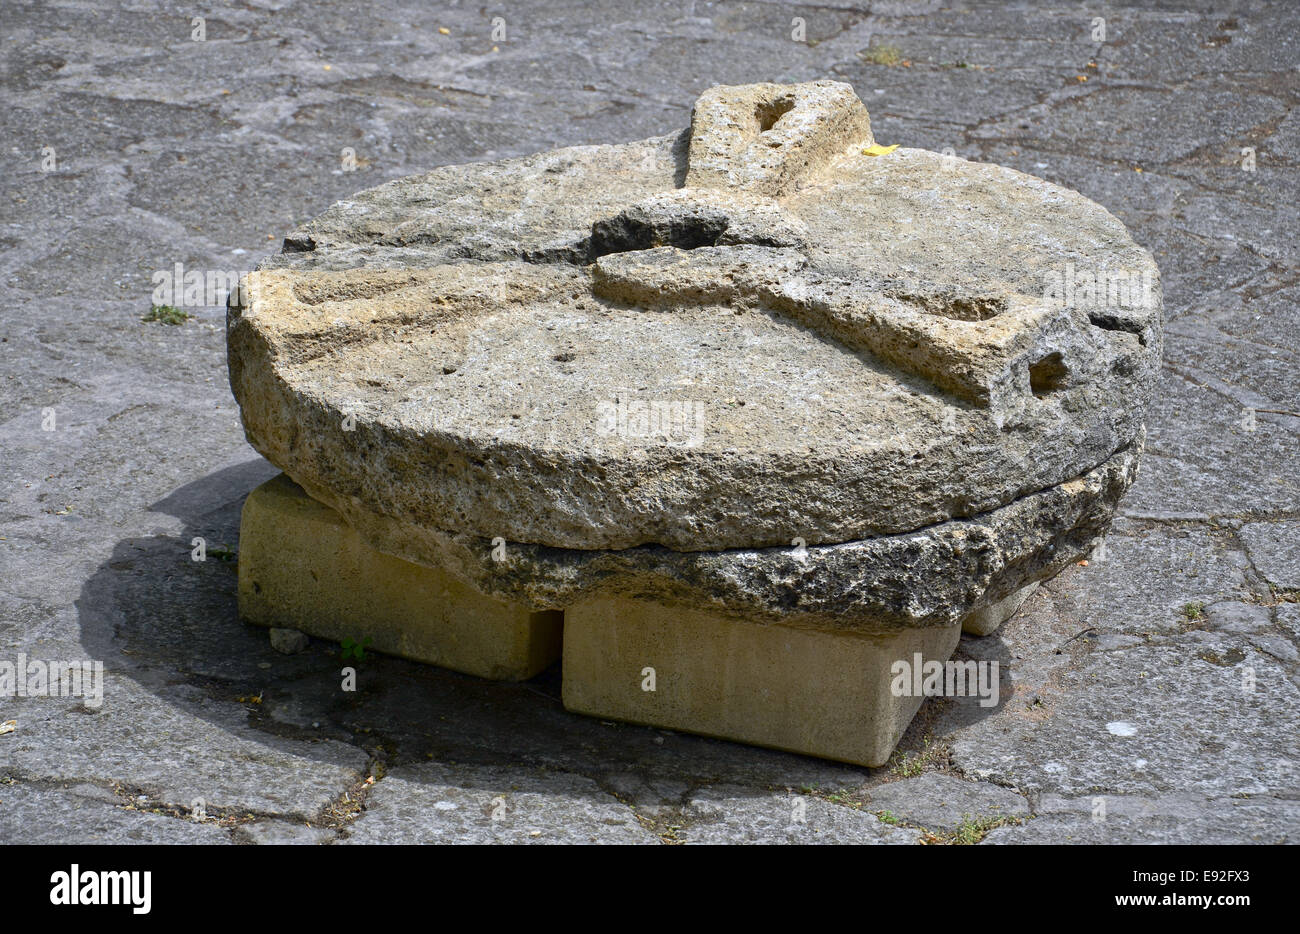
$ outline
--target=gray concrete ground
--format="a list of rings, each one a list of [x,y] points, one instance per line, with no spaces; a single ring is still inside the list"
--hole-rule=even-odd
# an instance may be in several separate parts
[[[6,2],[0,7],[0,206],[0,661],[101,659],[109,670],[102,707],[67,697],[0,697],[0,805],[0,842],[882,842],[1295,842],[1300,834],[1300,415],[1300,11],[1292,5],[1157,2],[1147,6],[867,3],[454,3],[249,0],[240,3]],[[889,767],[868,770],[566,714],[554,671],[528,684],[495,684],[378,656],[359,661],[359,691],[340,691],[340,647],[316,642],[305,655],[283,656],[235,614],[235,550],[242,498],[274,471],[245,445],[226,381],[222,308],[202,307],[183,325],[145,322],[155,270],[248,270],[296,224],[356,190],[435,165],[649,136],[685,126],[695,94],[714,83],[849,80],[870,109],[877,139],[1005,164],[1077,189],[1115,212],[1160,262],[1167,300],[1167,365],[1150,420],[1146,464],[1102,553],[1041,589],[1001,633],[963,640],[959,654],[1003,663],[1002,702],[928,701]],[[194,537],[208,541],[208,561],[190,560]],[[357,171],[343,170],[343,149],[356,152]]]

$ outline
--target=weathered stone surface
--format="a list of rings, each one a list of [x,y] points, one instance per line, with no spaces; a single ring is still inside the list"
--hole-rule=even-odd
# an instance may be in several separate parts
[[[1249,523],[1242,526],[1239,533],[1255,568],[1271,585],[1280,590],[1300,591],[1300,521],[1292,520],[1272,523]]]
[[[25,782],[117,783],[133,791],[141,808],[187,809],[200,799],[210,815],[225,811],[312,819],[337,796],[339,788],[356,780],[366,767],[366,753],[332,738],[274,737],[256,728],[249,715],[252,697],[210,699],[197,687],[160,685],[147,672],[137,676],[142,683],[108,672],[103,706],[95,711],[66,699],[46,698],[6,699],[6,715],[18,719],[19,729],[5,736],[0,747],[4,773]]]
[[[1288,633],[1293,640],[1300,643],[1300,604],[1290,603],[1278,606],[1276,611],[1278,622],[1281,628]]]
[[[288,238],[285,259],[249,276],[229,311],[230,379],[251,442],[330,512],[377,550],[454,577],[517,612],[565,610],[564,697],[567,709],[875,766],[884,764],[923,699],[890,694],[890,667],[899,657],[946,661],[963,626],[987,635],[1013,612],[1029,588],[1089,549],[1135,476],[1161,340],[1161,303],[1155,264],[1111,215],[1080,196],[1024,175],[919,151],[878,152],[865,107],[846,83],[718,87],[700,96],[687,135],[622,148],[642,161],[611,183],[622,195],[647,185],[651,192],[609,211],[597,169],[611,154],[580,149],[374,189]],[[315,633],[349,625],[348,592],[374,572],[322,574],[347,586],[318,592],[296,565],[317,570],[311,548],[296,548],[293,572],[269,589],[254,579],[274,573],[276,520],[258,519],[250,496],[243,536],[259,549],[241,567],[241,603],[252,607],[274,590],[284,618]],[[552,221],[576,235],[566,245],[530,223],[559,197],[567,200]],[[533,178],[526,201],[496,198],[490,180]],[[381,651],[403,642],[403,620],[392,616],[376,630]],[[637,692],[636,671],[671,670],[662,691]],[[465,211],[477,203],[491,237],[464,232]],[[442,651],[414,653],[403,654],[442,663]],[[437,220],[454,192],[446,229]]]
[[[689,823],[676,835],[683,842],[689,844],[756,843],[810,844],[814,843],[907,845],[919,843],[921,833],[912,829],[890,826],[865,811],[829,803],[812,795],[757,793],[743,787],[725,784],[706,788],[692,795],[684,812]]]
[[[1171,794],[1159,797],[1100,795],[1074,798],[1044,794],[1036,807],[1036,816],[1025,823],[994,828],[983,841],[987,844],[1164,844],[1203,845],[1226,844],[1295,844],[1300,837],[1300,802],[1270,796],[1215,798],[1186,794]]]
[[[360,189],[444,164],[501,159],[547,148],[652,137],[689,124],[691,101],[710,84],[837,77],[852,83],[871,111],[876,139],[1006,166],[1078,191],[1112,211],[1159,261],[1168,316],[1204,318],[1226,335],[1166,338],[1165,359],[1205,387],[1166,369],[1150,416],[1141,479],[1123,504],[1152,518],[1128,524],[1113,566],[1068,567],[991,637],[961,643],[996,660],[1023,690],[997,708],[917,721],[905,749],[966,737],[1029,770],[1050,761],[1105,787],[1108,761],[1071,744],[1068,724],[1051,742],[1023,741],[1112,671],[1126,672],[1137,694],[1154,664],[1147,646],[1176,631],[1183,604],[1249,600],[1249,562],[1221,524],[1226,515],[1266,525],[1293,514],[1300,492],[1298,421],[1259,411],[1257,431],[1242,430],[1243,406],[1295,411],[1300,333],[1295,199],[1298,113],[1269,123],[1293,103],[1297,10],[1286,4],[1238,10],[1228,30],[1222,2],[1106,14],[1113,41],[1097,47],[1077,4],[882,8],[669,2],[661,16],[629,2],[537,4],[511,23],[511,40],[490,53],[488,9],[445,6],[433,31],[428,4],[392,0],[387,17],[357,17],[355,3],[280,1],[206,9],[209,42],[187,42],[189,24],[124,5],[0,5],[7,41],[0,113],[7,158],[0,180],[4,210],[0,464],[8,481],[0,495],[0,658],[51,646],[49,657],[103,657],[134,685],[128,730],[105,732],[101,721],[74,709],[43,717],[48,701],[0,702],[0,721],[17,715],[20,730],[0,738],[0,777],[35,772],[53,781],[154,785],[153,764],[200,779],[169,798],[183,805],[200,789],[231,806],[309,814],[357,781],[354,770],[334,771],[339,749],[362,768],[378,735],[401,760],[486,762],[523,787],[549,769],[590,776],[604,790],[611,770],[676,797],[679,788],[731,782],[760,811],[771,797],[770,822],[718,821],[717,840],[785,841],[783,789],[813,784],[849,793],[886,772],[566,714],[555,677],[523,684],[488,682],[379,655],[367,656],[358,695],[338,694],[338,652],[323,642],[295,657],[273,652],[265,630],[238,622],[234,564],[189,561],[192,536],[235,547],[242,498],[278,471],[248,448],[225,378],[224,308],[193,308],[184,327],[141,324],[156,269],[248,270],[297,226]],[[1227,768],[1211,753],[1160,765],[1158,785],[1138,796],[1108,794],[1108,820],[1093,823],[1090,792],[1062,811],[1044,793],[1038,817],[985,839],[1120,842],[1296,842],[1295,785],[1248,798],[1208,797],[1189,788]],[[1223,725],[1215,710],[1173,702],[1202,691],[1198,678],[1175,681],[1169,702],[1144,708],[1148,735],[1213,743],[1233,734],[1232,760],[1264,774],[1274,767],[1280,738],[1300,732],[1292,701],[1255,708],[1260,731]],[[89,841],[95,826],[43,803],[10,839],[62,844]],[[216,828],[110,804],[124,833],[163,826],[222,840]],[[606,794],[589,786],[551,808],[557,823]],[[1300,603],[1269,607],[1291,640],[1300,639]],[[880,43],[894,44],[913,67],[878,65],[863,56]],[[1263,677],[1300,683],[1295,663],[1268,662]],[[790,41],[790,16],[806,17],[809,43]],[[340,172],[341,147],[355,147],[362,166]],[[43,146],[58,150],[60,170],[41,172]],[[313,732],[289,739],[277,710]],[[1245,145],[1258,148],[1256,173],[1238,165]],[[248,768],[249,756],[280,760],[268,773]],[[442,819],[428,807],[407,813],[417,825]],[[607,208],[610,216],[651,193],[637,191]],[[42,408],[56,409],[57,431],[41,431]],[[1153,815],[1125,822],[1125,801]],[[608,160],[610,179],[639,165]],[[239,701],[266,690],[262,706]]]
[[[1042,714],[1031,708],[999,725],[988,719],[965,732],[953,746],[953,761],[964,773],[1014,787],[1024,792],[1080,797],[1095,793],[1128,796],[1155,796],[1174,786],[1210,798],[1288,794],[1300,784],[1300,734],[1295,730],[1300,691],[1286,673],[1286,664],[1271,660],[1233,633],[1192,632],[1156,643],[1100,654],[1090,665],[1060,672],[1050,683]],[[1252,750],[1265,746],[1271,751],[1261,757]]]
[[[1265,606],[1231,601],[1220,601],[1204,607],[1203,613],[1209,627],[1218,632],[1261,633],[1271,629],[1271,621],[1269,609]]]
[[[863,148],[874,144],[868,113],[849,85],[839,82],[824,81],[792,86],[768,84],[713,88],[701,95],[693,108],[687,187],[730,189],[757,195],[777,196],[788,193],[803,177],[810,176],[855,144]]]
[[[1124,512],[1161,518],[1227,516],[1286,515],[1300,499],[1300,474],[1293,467],[1300,458],[1300,437],[1296,430],[1297,420],[1263,413],[1255,415],[1255,430],[1248,430],[1248,405],[1285,410],[1290,401],[1280,392],[1273,403],[1264,407],[1257,396],[1239,400],[1224,385],[1202,379],[1195,372],[1182,376],[1175,364],[1165,369],[1149,408],[1151,424],[1142,480],[1125,502]],[[1259,361],[1243,355],[1239,365],[1255,369]]]
[[[934,773],[874,786],[865,797],[863,808],[873,813],[887,812],[897,818],[930,831],[954,831],[964,822],[987,822],[1027,816],[1031,810],[1026,799],[1012,790],[985,782],[970,782],[954,776]]]
[[[655,544],[679,551],[840,544],[976,516],[1083,475],[1137,443],[1161,343],[1159,283],[1154,264],[1114,217],[1079,195],[1013,171],[910,149],[872,157],[866,112],[847,84],[718,87],[701,98],[688,133],[620,147],[583,147],[489,165],[444,169],[363,192],[289,238],[284,256],[249,277],[229,323],[231,381],[252,444],[322,501],[398,524],[407,538],[449,532],[573,550],[614,551]],[[1048,289],[1077,269],[1092,278],[1120,273],[1143,285],[1127,297]],[[653,403],[684,406],[685,416],[638,434],[617,413]]]
[[[659,841],[638,823],[631,809],[601,791],[590,779],[562,773],[543,773],[521,784],[507,770],[462,766],[420,765],[395,770],[368,795],[366,810],[349,828],[342,842],[350,844],[511,843],[602,843],[645,844]]]
[[[977,519],[950,521],[917,534],[883,536],[834,546],[695,552],[646,547],[614,551],[582,551],[505,542],[500,549],[489,538],[416,529],[331,496],[329,489],[307,488],[314,498],[331,503],[375,548],[417,563],[440,567],[486,594],[540,609],[561,609],[587,597],[623,594],[650,596],[670,602],[703,604],[721,612],[782,623],[877,631],[906,626],[947,626],[1035,580],[1052,575],[1084,553],[1107,528],[1114,505],[1132,481],[1137,469],[1137,452],[1128,449],[1080,479],[1023,498]]]
[[[259,845],[319,845],[334,841],[335,834],[329,830],[304,824],[272,819],[255,821],[240,825],[236,829],[235,836],[238,841]]]
[[[148,806],[131,806],[136,803],[87,784],[65,787],[19,783],[0,783],[0,839],[6,844],[50,844],[57,840],[99,845],[182,844],[226,844],[231,842],[228,832],[212,823],[203,823],[152,812]]]
[[[1087,627],[1102,633],[1132,633],[1177,632],[1195,623],[1208,604],[1225,599],[1244,601],[1252,595],[1247,578],[1248,560],[1224,530],[1217,530],[1198,522],[1175,521],[1168,524],[1118,519],[1102,544],[1090,554],[1083,587],[1072,588],[1060,597],[1080,629]]]

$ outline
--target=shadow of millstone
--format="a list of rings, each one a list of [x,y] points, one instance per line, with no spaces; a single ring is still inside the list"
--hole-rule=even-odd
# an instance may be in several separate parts
[[[278,471],[260,459],[226,468],[176,490],[152,507],[184,522],[181,534],[124,539],[86,583],[77,602],[83,643],[91,658],[127,657],[129,664],[119,674],[186,713],[226,727],[241,705],[258,741],[310,759],[318,748],[320,762],[337,762],[328,739],[366,751],[388,775],[424,762],[464,767],[464,781],[472,786],[476,775],[508,773],[517,789],[545,791],[545,776],[560,771],[590,778],[603,790],[631,803],[680,804],[693,789],[719,782],[752,788],[755,796],[782,789],[854,789],[870,779],[872,770],[657,729],[601,721],[566,712],[561,704],[559,664],[526,683],[493,682],[373,653],[343,662],[339,645],[316,640],[301,655],[285,656],[271,649],[267,631],[237,618],[237,563],[217,557],[222,545],[237,550],[240,511],[246,494]],[[341,669],[347,664],[357,669],[356,692],[343,691]],[[191,560],[192,541],[198,535],[207,540],[207,561]],[[413,768],[402,777],[417,782],[423,770]],[[219,758],[224,751],[215,745],[203,755]],[[151,737],[164,749],[169,736]]]

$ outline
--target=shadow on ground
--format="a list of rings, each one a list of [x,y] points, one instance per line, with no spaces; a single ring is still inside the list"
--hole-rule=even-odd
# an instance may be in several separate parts
[[[559,664],[526,683],[493,682],[374,653],[344,663],[339,645],[315,640],[303,655],[285,656],[271,649],[266,630],[241,622],[236,609],[237,565],[233,553],[238,548],[239,513],[247,493],[278,471],[260,457],[218,471],[182,487],[150,508],[179,518],[186,526],[182,535],[124,539],[86,583],[77,602],[84,648],[94,658],[128,657],[130,663],[122,673],[155,693],[158,685],[186,684],[192,691],[165,695],[187,714],[211,719],[214,706],[228,714],[227,704],[242,704],[259,741],[284,752],[312,758],[312,745],[332,739],[365,751],[377,776],[426,762],[507,770],[517,790],[528,791],[549,772],[585,775],[622,801],[639,796],[635,789],[659,789],[651,795],[668,805],[713,782],[748,787],[757,796],[784,789],[792,791],[854,789],[895,777],[905,759],[914,767],[942,767],[927,739],[927,725],[954,702],[926,702],[888,767],[872,770],[651,728],[602,721],[566,712],[561,704]],[[979,641],[978,658],[1002,657],[1002,672],[1009,670],[995,635]],[[995,714],[997,707],[981,708],[972,701],[958,716],[964,724]],[[358,669],[356,692],[343,692],[341,670],[346,663]],[[190,557],[195,536],[207,540],[207,561],[197,562]]]

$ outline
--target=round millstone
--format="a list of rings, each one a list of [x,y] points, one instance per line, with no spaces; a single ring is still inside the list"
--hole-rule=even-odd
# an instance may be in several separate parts
[[[786,597],[765,555],[855,553],[857,561],[880,560],[892,540],[942,541],[955,528],[990,528],[1014,511],[1024,547],[1008,544],[983,582],[1010,593],[1100,531],[1132,477],[1160,352],[1161,297],[1155,264],[1111,214],[1081,195],[1015,171],[918,150],[875,147],[866,111],[847,84],[818,83],[713,88],[698,100],[689,131],[643,142],[566,149],[508,161],[444,168],[361,192],[289,236],[284,251],[247,278],[229,319],[230,376],[251,444],[313,495],[341,512],[380,548],[421,563],[449,564],[484,590],[551,607],[585,589],[640,586],[780,612],[782,599],[820,614],[869,605],[888,618],[933,625],[981,599],[971,595],[938,612],[924,598],[896,601],[863,585],[853,595]],[[1024,505],[1073,485],[1075,513],[1036,518]],[[486,557],[495,540],[517,556],[513,567]]]

